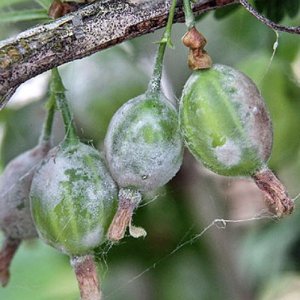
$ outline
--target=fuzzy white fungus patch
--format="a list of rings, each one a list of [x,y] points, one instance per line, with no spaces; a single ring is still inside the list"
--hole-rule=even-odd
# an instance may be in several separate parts
[[[231,167],[240,163],[241,157],[242,152],[240,146],[236,143],[231,140],[227,140],[226,143],[221,146],[217,146],[215,149],[215,154],[219,162],[228,167]]]
[[[103,228],[102,226],[98,226],[92,230],[90,230],[87,234],[82,237],[82,244],[89,248],[93,248],[99,245],[101,242],[103,238]]]

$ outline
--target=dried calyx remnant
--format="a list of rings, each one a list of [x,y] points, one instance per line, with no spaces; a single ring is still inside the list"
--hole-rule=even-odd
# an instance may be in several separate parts
[[[230,67],[222,65],[212,65],[212,61],[204,48],[207,40],[197,31],[189,0],[184,0],[186,23],[188,30],[182,40],[185,46],[189,47],[188,65],[194,71],[184,86],[179,111],[181,127],[187,146],[196,159],[200,160],[206,167],[219,174],[227,176],[251,176],[264,195],[266,203],[270,211],[279,217],[292,213],[294,206],[294,201],[290,199],[284,186],[267,166],[267,162],[271,154],[273,136],[271,120],[262,96],[253,81],[244,74]]]
[[[185,46],[189,48],[188,60],[188,64],[189,68],[193,70],[204,69],[210,68],[212,65],[212,61],[210,57],[206,51],[205,52],[204,48],[207,42],[204,36],[193,26],[187,33],[183,36],[182,41]]]
[[[261,190],[263,192],[266,203],[270,211],[274,213],[276,216],[281,217],[292,213],[294,209],[294,200],[290,199],[286,190],[284,186],[269,168],[265,168],[255,173],[252,177],[257,185]]]
[[[185,19],[185,23],[188,29],[185,35],[183,36],[182,41],[185,46],[189,48],[188,61],[188,65],[191,70],[197,70],[210,68],[212,65],[212,61],[208,53],[204,49],[207,42],[204,36],[196,29],[195,24],[195,20],[193,12],[191,6],[190,0],[183,0],[184,7]]]

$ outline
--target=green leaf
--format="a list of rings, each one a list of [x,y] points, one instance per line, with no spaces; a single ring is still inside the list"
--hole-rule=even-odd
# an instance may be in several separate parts
[[[254,4],[257,11],[263,14],[268,18],[275,22],[279,22],[287,15],[290,17],[294,17],[298,14],[300,7],[300,1],[298,0],[284,0],[286,1],[278,0],[254,0]]]
[[[0,13],[0,23],[5,23],[16,22],[32,20],[42,20],[49,19],[49,18],[45,9],[27,9],[29,10],[25,10],[6,12]]]
[[[264,0],[255,0],[254,3],[255,6],[258,11],[258,12],[262,13],[264,9],[265,5],[264,4]]]
[[[285,3],[285,9],[289,17],[293,18],[294,17],[298,14],[300,7],[300,1],[298,0],[286,0]]]
[[[283,1],[281,0],[274,0],[269,2],[268,1],[266,14],[268,18],[269,18],[275,22],[279,22],[283,19],[284,15],[285,5]]]
[[[0,3],[0,9],[3,9],[1,8],[12,6],[12,5],[21,3],[30,2],[27,0],[1,0]]]

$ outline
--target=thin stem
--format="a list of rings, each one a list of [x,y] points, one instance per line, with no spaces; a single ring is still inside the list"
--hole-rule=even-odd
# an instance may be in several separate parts
[[[269,27],[275,30],[286,32],[294,34],[300,34],[300,26],[294,27],[292,26],[288,26],[280,25],[268,19],[263,16],[258,12],[249,4],[247,0],[239,0],[240,4],[244,7],[253,15],[259,20]]]
[[[52,71],[52,77],[51,90],[54,96],[56,101],[56,105],[57,105],[61,112],[64,124],[66,136],[66,140],[65,143],[69,145],[70,144],[79,142],[78,141],[78,139],[72,116],[65,95],[65,88],[64,86],[57,68],[53,68]]]
[[[163,64],[163,60],[165,52],[166,47],[167,45],[171,47],[172,47],[171,37],[171,33],[173,22],[175,11],[177,0],[173,0],[171,5],[168,19],[166,27],[162,38],[159,43],[159,47],[157,51],[155,62],[154,69],[148,88],[147,93],[153,95],[157,96],[160,92],[161,88],[161,81]]]
[[[191,0],[184,0],[184,9],[185,19],[185,23],[188,29],[190,29],[195,26],[195,20],[193,12],[191,6]]]
[[[98,277],[96,265],[93,256],[89,255],[84,256],[76,256],[72,257],[70,261],[75,273],[78,283],[79,288],[80,290],[81,300],[102,300],[102,294],[100,286],[100,281]]]
[[[45,120],[43,125],[42,134],[41,134],[39,143],[41,144],[49,141],[51,137],[51,135],[53,124],[54,116],[56,108],[55,94],[53,90],[53,84],[51,84],[50,89],[50,95],[48,100],[46,104],[47,113],[46,114]]]

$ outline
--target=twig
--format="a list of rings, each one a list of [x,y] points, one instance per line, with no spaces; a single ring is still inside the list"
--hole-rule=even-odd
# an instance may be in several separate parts
[[[295,27],[289,26],[280,25],[274,22],[263,16],[258,12],[249,4],[247,0],[239,0],[240,4],[244,7],[253,15],[259,20],[269,27],[275,30],[280,31],[286,32],[294,34],[300,34],[300,26]]]
[[[10,39],[0,42],[0,108],[4,107],[9,98],[20,84],[33,77],[46,71],[70,61],[88,56],[96,52],[129,39],[152,32],[165,26],[167,19],[169,7],[164,0],[139,1],[141,3],[134,4],[128,0],[101,0],[84,7],[55,21],[29,29]],[[240,0],[197,0],[193,7],[193,11],[198,15],[210,10],[230,4],[237,4]],[[184,22],[184,15],[181,6],[176,9],[175,22]]]

